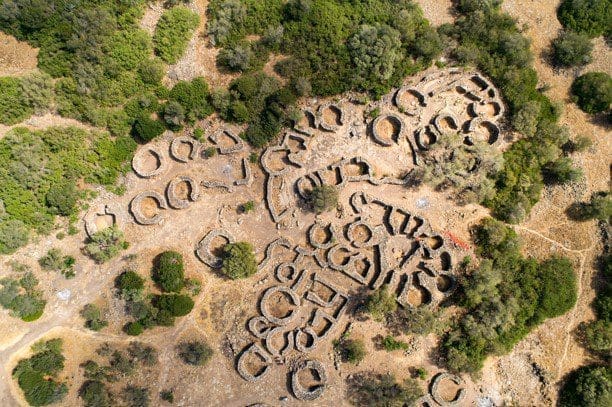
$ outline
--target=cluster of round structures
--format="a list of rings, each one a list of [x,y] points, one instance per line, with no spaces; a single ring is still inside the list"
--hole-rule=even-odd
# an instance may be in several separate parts
[[[265,285],[258,298],[258,314],[249,319],[246,325],[251,337],[236,359],[237,372],[248,382],[259,382],[277,365],[290,365],[290,387],[295,397],[301,400],[315,400],[325,391],[329,377],[325,365],[315,358],[315,349],[338,330],[353,298],[348,294],[364,288],[377,289],[386,285],[401,307],[434,307],[454,291],[453,256],[443,237],[432,229],[427,220],[410,211],[374,196],[371,186],[367,193],[361,188],[354,188],[339,196],[350,197],[339,205],[351,209],[338,212],[338,218],[328,223],[316,220],[307,228],[305,245],[297,245],[282,237],[269,243],[263,260],[258,267],[261,272],[274,274],[274,283]],[[478,141],[496,145],[500,142],[498,121],[503,114],[503,105],[496,90],[489,81],[478,74],[452,69],[427,75],[415,83],[384,97],[367,113],[363,107],[348,101],[325,103],[303,110],[303,116],[284,136],[281,143],[265,150],[261,158],[262,167],[267,175],[265,197],[270,216],[279,229],[287,228],[287,221],[296,218],[297,209],[313,188],[324,184],[336,186],[340,191],[351,183],[392,187],[406,184],[406,174],[420,164],[420,156],[434,146],[441,136],[448,133],[462,134],[464,142],[469,145]],[[196,244],[195,251],[198,258],[210,267],[221,267],[221,259],[214,254],[213,241],[222,238],[229,243],[237,240],[228,230],[212,229]],[[458,405],[466,395],[462,389],[452,401],[440,396],[439,383],[445,379],[462,386],[461,378],[443,373],[433,379],[429,395],[421,400],[421,405]],[[310,371],[316,383],[301,383],[303,370]]]
[[[163,210],[174,209],[178,210],[187,208],[202,197],[200,187],[207,188],[221,188],[231,192],[238,187],[251,185],[252,175],[248,159],[244,157],[240,160],[241,170],[241,178],[232,178],[231,171],[226,174],[221,174],[215,179],[196,180],[190,176],[183,174],[177,175],[169,181],[164,191],[146,190],[137,194],[130,202],[130,211],[135,221],[141,225],[150,225],[159,224],[163,219]],[[137,152],[132,161],[133,170],[139,177],[149,179],[155,178],[165,173],[168,169],[170,161],[181,163],[190,163],[206,159],[212,148],[217,159],[228,161],[232,160],[236,155],[246,152],[246,147],[241,139],[228,130],[220,130],[209,137],[210,142],[215,146],[207,149],[197,140],[191,137],[182,136],[174,138],[169,144],[165,142],[160,145],[148,145]],[[145,201],[154,201],[157,210],[149,213],[143,209]]]
[[[373,185],[390,184],[402,184],[406,182],[405,174],[422,163],[420,157],[433,147],[443,134],[458,133],[462,135],[464,143],[470,145],[477,141],[483,141],[493,146],[499,146],[501,139],[498,121],[504,114],[504,106],[496,89],[488,80],[479,74],[455,69],[449,69],[424,76],[414,84],[405,86],[393,93],[382,98],[368,114],[361,106],[346,101],[335,103],[324,103],[313,109],[307,108],[303,110],[303,117],[288,131],[280,144],[269,148],[262,155],[261,164],[268,176],[265,193],[269,212],[274,222],[280,222],[288,218],[309,189],[324,184],[331,184],[340,188],[352,182],[367,182]],[[398,176],[376,176],[371,160],[364,156],[362,152],[376,147],[389,150],[388,155],[402,154],[407,158],[405,168],[396,168]],[[313,145],[324,146],[322,140],[330,140],[329,133],[335,133],[333,138],[339,142],[330,149],[346,154],[356,150],[359,154],[343,156],[312,171],[306,171],[318,162],[316,157],[326,153]]]
[[[321,395],[326,385],[327,375],[324,365],[311,356],[321,342],[337,331],[351,298],[348,293],[364,286],[375,290],[385,284],[395,294],[399,304],[406,307],[433,307],[448,296],[455,287],[451,253],[442,236],[434,232],[426,220],[407,211],[361,192],[353,194],[348,201],[353,212],[336,222],[325,224],[317,221],[308,228],[306,246],[293,246],[287,239],[281,238],[270,243],[258,269],[273,272],[276,283],[264,289],[259,300],[259,315],[252,317],[247,323],[247,328],[254,339],[237,358],[237,370],[245,380],[255,382],[266,376],[274,364],[284,365],[293,358],[306,358],[295,369],[310,369],[319,380],[318,384],[307,388],[299,382],[299,376],[294,370],[291,376],[291,387],[297,399],[311,400]],[[198,256],[209,265],[218,267],[219,261],[211,253],[209,245],[213,238],[221,236],[231,242],[235,238],[226,232],[216,230],[210,232],[197,246]]]

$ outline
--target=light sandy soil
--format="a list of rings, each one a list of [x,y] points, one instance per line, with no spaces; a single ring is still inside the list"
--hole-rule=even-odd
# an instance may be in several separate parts
[[[103,341],[124,345],[128,339],[119,331],[125,320],[121,302],[114,297],[112,287],[114,277],[128,266],[147,277],[154,255],[166,249],[178,250],[185,256],[187,274],[202,279],[202,292],[196,297],[196,308],[189,316],[179,319],[174,328],[157,328],[142,335],[138,339],[155,345],[160,351],[159,372],[136,377],[133,382],[148,385],[153,389],[151,405],[160,405],[157,391],[174,387],[178,406],[214,405],[239,406],[265,401],[273,405],[300,405],[281,384],[286,382],[286,370],[276,369],[260,384],[248,384],[235,373],[235,358],[225,347],[225,332],[244,329],[244,321],[255,313],[256,298],[266,277],[257,275],[244,281],[228,282],[199,262],[193,254],[194,243],[210,228],[222,226],[235,232],[238,238],[253,242],[258,258],[262,257],[265,244],[281,234],[270,220],[263,200],[264,174],[253,166],[254,184],[230,194],[219,191],[206,191],[203,198],[184,211],[166,210],[166,220],[161,225],[148,228],[129,223],[124,230],[131,247],[122,255],[137,254],[135,261],[119,258],[99,267],[80,253],[85,240],[82,221],[78,223],[79,234],[59,240],[55,236],[40,237],[10,257],[0,258],[0,278],[9,272],[8,259],[14,259],[29,265],[39,278],[48,302],[44,316],[36,322],[27,324],[10,317],[6,311],[0,311],[0,406],[25,405],[9,374],[17,360],[28,355],[29,346],[39,338],[64,337],[68,363],[63,375],[74,383],[63,405],[80,406],[77,395],[83,372],[78,365],[90,357],[93,350]],[[525,253],[542,259],[557,254],[568,256],[575,265],[579,278],[579,298],[577,307],[564,316],[547,321],[517,345],[510,355],[489,358],[479,378],[464,377],[470,406],[487,397],[497,405],[512,401],[520,405],[554,405],[558,382],[567,372],[590,360],[572,333],[579,322],[593,318],[588,304],[592,299],[593,259],[601,250],[595,222],[576,223],[568,220],[563,211],[575,200],[586,200],[591,192],[608,188],[612,142],[609,130],[597,124],[568,101],[568,90],[576,71],[555,71],[540,57],[560,28],[554,12],[559,1],[505,0],[504,9],[529,27],[526,32],[532,39],[535,63],[541,82],[553,86],[547,93],[553,99],[564,103],[563,123],[569,126],[573,134],[585,135],[595,140],[592,149],[572,157],[584,170],[586,179],[572,186],[547,188],[527,221],[515,228],[525,241]],[[315,406],[344,405],[345,380],[348,375],[370,369],[405,377],[410,367],[426,367],[430,379],[439,369],[432,362],[428,351],[436,345],[436,337],[415,338],[416,350],[407,355],[400,351],[390,353],[375,349],[372,339],[379,334],[387,334],[372,320],[354,322],[351,336],[364,338],[368,351],[366,359],[357,366],[342,364],[339,369],[329,369],[330,387],[321,399],[309,404]],[[426,188],[393,196],[391,188],[382,193],[403,206],[427,217],[438,231],[450,230],[462,239],[468,240],[468,228],[488,213],[479,206],[457,207],[441,195]],[[204,31],[206,0],[197,0],[195,6],[203,18],[185,56],[170,71],[171,81],[204,76],[213,88],[225,86],[234,76],[220,74],[215,67],[216,52],[200,34]],[[103,191],[91,204],[111,201],[125,209],[136,192],[153,189],[163,193],[166,182],[175,175],[188,173],[199,179],[204,172],[226,167],[218,156],[204,165],[174,164],[158,179],[143,180],[132,174],[126,178],[127,193],[120,198]],[[181,339],[207,340],[217,352],[208,367],[190,368],[179,362],[173,348]],[[58,274],[41,271],[36,261],[51,247],[58,247],[77,258],[77,276],[70,281]],[[111,325],[100,333],[94,334],[84,329],[78,312],[88,301],[106,305]],[[3,42],[7,41],[0,33],[0,74],[20,74],[36,68],[35,50],[20,51],[14,55],[28,55],[23,61],[17,58],[7,66],[3,64]],[[434,26],[451,21],[449,0],[417,0]],[[601,39],[596,41],[593,63],[581,71],[611,70],[609,51]],[[34,128],[75,122],[49,115],[30,119],[25,124]],[[157,3],[148,9],[143,20],[143,27],[151,32],[162,10]],[[329,340],[316,353],[327,366],[334,366],[331,344]],[[237,206],[249,200],[256,202],[255,212],[239,215]],[[296,239],[303,237],[304,230],[297,228],[282,233]],[[414,203],[424,196],[430,200],[429,208],[420,209]],[[69,301],[60,300],[56,294],[67,288],[71,293]],[[9,129],[0,125],[0,136]],[[288,402],[278,402],[283,396],[289,396]],[[221,124],[213,121],[212,129]]]
[[[50,113],[48,113],[41,116],[32,116],[23,122],[10,126],[0,124],[0,138],[1,138],[12,129],[19,127],[25,127],[32,130],[39,130],[54,126],[67,126],[76,127],[88,130],[93,130],[92,126],[83,123],[74,119],[66,118]]]
[[[37,64],[38,49],[30,47],[27,43],[16,40],[13,36],[0,32],[0,76],[16,76],[25,74],[36,70]]]
[[[438,26],[445,23],[452,23],[454,19],[451,13],[452,9],[452,0],[414,0],[420,6],[423,11],[424,17],[434,26]]]

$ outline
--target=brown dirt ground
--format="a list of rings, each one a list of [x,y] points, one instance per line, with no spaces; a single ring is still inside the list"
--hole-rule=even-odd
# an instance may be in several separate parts
[[[30,47],[27,43],[16,40],[13,36],[0,32],[0,76],[16,76],[25,74],[37,69],[37,63],[38,49]]]

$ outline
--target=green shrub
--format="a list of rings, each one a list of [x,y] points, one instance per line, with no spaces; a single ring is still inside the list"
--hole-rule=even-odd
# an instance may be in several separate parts
[[[27,244],[29,237],[29,231],[22,221],[17,219],[0,220],[0,254],[13,254],[18,248]]]
[[[123,239],[123,232],[119,230],[115,225],[97,232],[91,236],[85,247],[85,253],[98,263],[103,263],[115,257],[119,254],[120,250],[125,249],[126,243]]]
[[[593,47],[589,38],[585,35],[569,31],[570,32],[564,32],[552,42],[553,58],[556,64],[568,67],[589,64],[592,59],[591,54]]]
[[[194,78],[191,82],[185,81],[180,81],[169,91],[168,99],[179,103],[183,108],[185,112],[186,121],[193,124],[196,120],[200,120],[212,114],[214,110],[210,102],[210,95],[208,86],[203,77]]]
[[[194,306],[194,302],[189,296],[176,294],[169,294],[165,295],[162,295],[155,297],[155,306],[161,311],[167,311],[171,316],[176,317],[184,316],[190,313]]]
[[[105,384],[100,381],[94,380],[87,380],[81,386],[78,393],[80,398],[82,398],[85,407],[112,407],[112,396]]]
[[[46,202],[47,206],[63,216],[68,216],[76,212],[76,206],[78,199],[78,195],[74,181],[68,181],[52,185],[46,195]]]
[[[377,407],[413,405],[420,398],[425,394],[415,379],[405,379],[402,383],[398,383],[393,375],[389,374],[359,373],[351,376],[347,379],[348,389],[348,399],[351,404],[358,406],[368,406]]]
[[[118,276],[116,280],[116,286],[120,291],[121,297],[127,300],[131,301],[141,298],[144,287],[144,279],[139,275],[135,272],[131,270],[127,270]]]
[[[131,336],[137,336],[143,333],[144,329],[143,325],[138,321],[134,322],[130,322],[125,325],[124,329],[125,333]]]
[[[347,339],[342,339],[334,342],[334,346],[338,354],[339,354],[343,361],[351,363],[356,364],[362,361],[365,357],[367,353],[364,342],[361,340]]]
[[[367,298],[365,305],[366,310],[371,314],[373,319],[379,322],[383,321],[391,314],[397,310],[397,303],[395,298],[389,291],[387,286],[385,284]]]
[[[396,340],[393,336],[389,335],[386,335],[382,340],[382,345],[385,350],[389,352],[397,350],[405,350],[409,349],[409,347],[408,343],[402,341]]]
[[[578,181],[583,175],[582,170],[574,167],[571,158],[567,157],[560,157],[554,161],[547,163],[542,169],[546,181],[551,183],[560,184]]]
[[[608,405],[612,404],[612,370],[608,367],[591,365],[589,366],[584,366],[570,373],[559,394],[559,405],[562,407],[572,407],[577,406],[592,407],[596,407]]]
[[[257,264],[252,245],[247,242],[239,242],[227,244],[223,247],[222,257],[223,261],[221,270],[223,274],[232,279],[237,279],[249,277],[257,272]]]
[[[99,307],[94,304],[86,304],[80,312],[81,317],[85,318],[85,327],[94,331],[99,331],[108,325],[108,322],[102,318],[102,313]]]
[[[22,91],[21,86],[21,82],[18,78],[6,77],[0,77],[0,123],[7,125],[12,125],[23,121],[32,115],[34,111],[27,103],[25,96]]]
[[[152,278],[164,292],[180,292],[184,287],[184,280],[185,282],[183,257],[180,253],[172,251],[166,251],[157,256],[155,260],[152,272]]]
[[[144,141],[150,141],[161,135],[164,132],[165,128],[163,124],[160,121],[151,119],[148,115],[142,115],[135,119],[133,126],[133,134],[139,138]]]
[[[165,390],[160,392],[160,398],[165,401],[172,404],[174,401],[174,395],[173,390]]]
[[[153,40],[156,54],[164,61],[171,64],[175,64],[185,51],[192,36],[200,21],[198,14],[185,7],[179,6],[166,11],[161,17],[155,29]]]
[[[539,273],[540,283],[539,287],[540,295],[538,315],[543,319],[556,317],[564,314],[574,307],[577,299],[577,283],[572,264],[567,258],[553,257],[539,264]]]
[[[36,289],[38,284],[38,280],[30,271],[18,280],[13,278],[8,277],[0,279],[0,306],[11,311],[11,315],[19,318],[26,322],[31,322],[41,317],[45,308],[46,302],[42,297],[42,292]]]
[[[183,342],[179,344],[177,348],[179,356],[184,363],[191,365],[198,366],[202,366],[208,363],[209,360],[211,359],[214,352],[205,342],[197,341],[191,342]]]
[[[612,323],[603,319],[599,319],[588,324],[584,328],[585,341],[588,349],[597,354],[608,355],[612,348]]]
[[[590,72],[576,78],[572,84],[571,88],[571,92],[581,110],[591,114],[599,113],[609,110],[612,102],[612,79],[606,72]]]
[[[312,207],[315,212],[320,213],[334,209],[337,205],[338,201],[338,191],[336,187],[329,185],[324,184],[324,185],[314,187],[311,192],[309,198],[310,203]]]
[[[123,401],[125,402],[127,407],[149,407],[149,389],[145,387],[139,387],[128,385],[123,389],[122,396]]]
[[[565,28],[587,35],[592,38],[602,35],[609,36],[612,30],[610,26],[610,21],[612,18],[612,5],[610,0],[563,0],[560,5],[557,12],[558,19]]]

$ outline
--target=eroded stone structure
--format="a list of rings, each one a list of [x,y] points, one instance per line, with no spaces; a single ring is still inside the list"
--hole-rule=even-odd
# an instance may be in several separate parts
[[[133,171],[140,177],[153,181],[161,178],[172,169],[182,165],[201,165],[208,170],[198,174],[197,178],[186,174],[176,175],[168,180],[164,190],[147,189],[136,194],[132,200],[129,208],[135,222],[140,225],[156,225],[163,221],[166,210],[180,210],[187,209],[204,195],[206,189],[233,192],[238,188],[245,188],[251,185],[253,176],[250,163],[246,156],[248,152],[244,143],[231,129],[223,128],[211,134],[208,139],[217,153],[212,157],[207,157],[204,150],[205,144],[191,137],[185,136],[177,136],[168,141],[164,141],[142,147],[136,154],[132,162]]]
[[[266,184],[266,201],[272,219],[278,223],[288,219],[313,187],[324,183],[342,188],[348,183],[366,181],[374,185],[391,184],[403,185],[407,182],[407,174],[421,163],[421,156],[433,147],[443,134],[453,132],[463,134],[465,144],[472,145],[477,139],[495,147],[501,143],[499,120],[504,115],[504,106],[497,91],[490,82],[479,74],[456,69],[450,69],[431,73],[385,97],[372,106],[371,112],[379,112],[374,117],[362,108],[347,101],[322,104],[304,109],[302,119],[286,132],[282,143],[268,148],[262,155],[261,164],[268,176]],[[381,169],[381,159],[397,157],[397,165]],[[335,152],[337,158],[323,163],[321,158],[325,158]],[[334,132],[333,142],[329,136]]]

